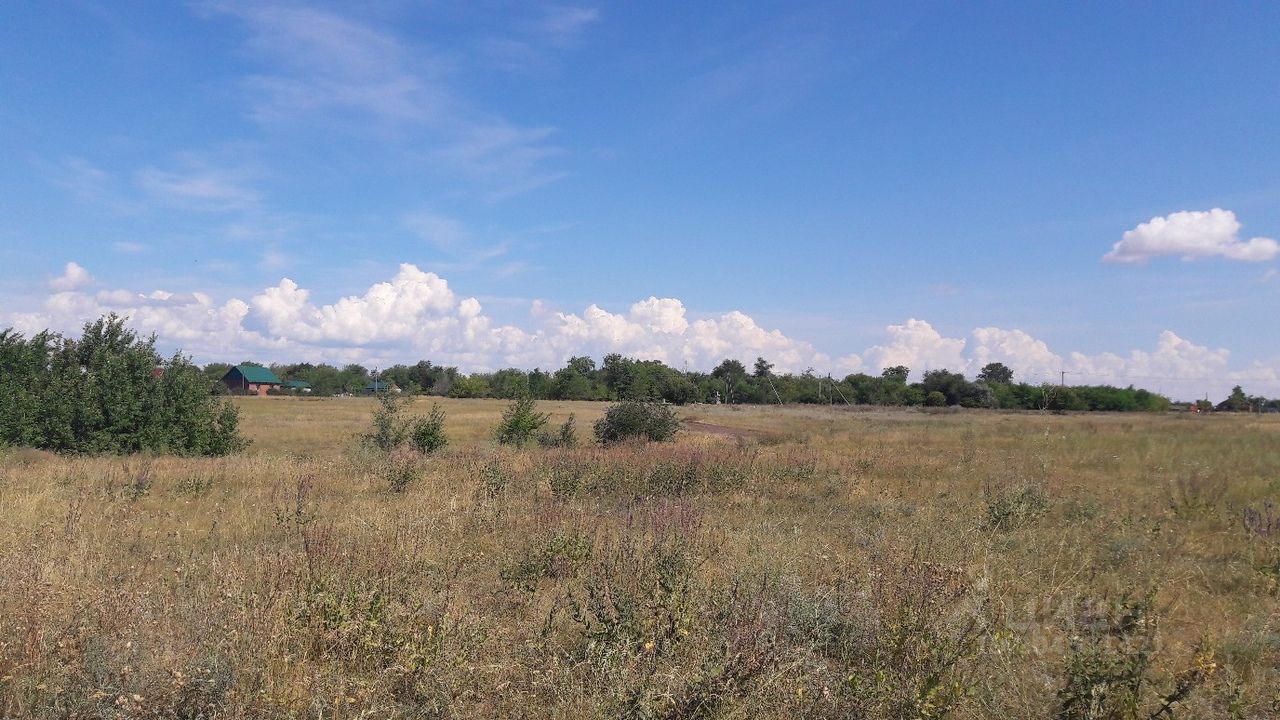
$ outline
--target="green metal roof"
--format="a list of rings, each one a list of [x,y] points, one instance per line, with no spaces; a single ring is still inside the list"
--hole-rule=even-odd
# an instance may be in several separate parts
[[[285,382],[285,386],[291,388],[295,388],[299,389],[312,387],[310,383],[306,381],[296,379]]]
[[[392,389],[393,385],[385,381],[372,381],[365,386],[365,390],[375,392]]]
[[[249,365],[237,365],[233,369],[238,371],[243,377],[246,382],[257,384],[282,384],[280,379],[269,369],[261,366]]]

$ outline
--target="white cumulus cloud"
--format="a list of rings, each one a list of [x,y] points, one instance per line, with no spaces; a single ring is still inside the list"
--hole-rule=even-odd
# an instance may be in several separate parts
[[[1102,260],[1110,262],[1141,263],[1158,256],[1177,256],[1187,261],[1201,258],[1218,256],[1232,260],[1250,262],[1268,261],[1280,255],[1280,243],[1273,239],[1258,236],[1244,241],[1239,236],[1241,225],[1233,212],[1217,208],[1206,211],[1186,211],[1176,212],[1164,217],[1156,217],[1124,233],[1122,238]]]
[[[679,299],[651,297],[634,303],[626,312],[613,312],[593,303],[579,312],[559,312],[534,302],[527,328],[495,323],[476,298],[459,298],[442,276],[404,263],[390,280],[373,284],[364,293],[316,303],[312,291],[287,277],[244,300],[233,298],[219,305],[205,294],[111,288],[89,292],[93,279],[81,265],[69,263],[64,275],[51,282],[52,293],[37,312],[16,313],[0,319],[28,332],[46,328],[70,331],[108,311],[128,316],[140,332],[156,332],[165,343],[179,345],[202,361],[255,357],[261,360],[355,361],[371,363],[403,362],[424,357],[474,370],[508,367],[555,367],[574,355],[600,356],[612,352],[706,370],[730,356],[749,364],[759,355],[770,359],[780,371],[799,371],[808,367],[850,369],[859,365],[856,355],[835,362],[809,344],[763,326],[741,311],[693,319]]]
[[[49,287],[57,292],[67,292],[80,290],[94,283],[94,277],[83,267],[75,262],[69,262],[65,265],[63,274],[50,280]]]
[[[751,364],[758,355],[774,363],[778,372],[801,372],[809,368],[839,376],[860,370],[875,373],[888,366],[907,365],[916,380],[928,369],[945,369],[973,376],[988,362],[1002,362],[1015,371],[1015,380],[1034,383],[1057,380],[1062,369],[1075,384],[1137,385],[1179,398],[1224,397],[1235,383],[1255,394],[1280,395],[1280,360],[1233,369],[1229,350],[1200,345],[1169,330],[1159,333],[1153,348],[1092,354],[1055,351],[1044,341],[1019,328],[978,327],[967,336],[949,337],[924,320],[914,318],[885,327],[883,340],[858,354],[835,357],[737,310],[715,315],[695,315],[677,298],[648,297],[617,313],[593,303],[578,312],[559,311],[541,302],[531,303],[528,321],[519,325],[496,323],[476,298],[458,296],[442,276],[403,263],[389,280],[372,284],[364,292],[318,303],[311,290],[286,277],[246,299],[216,301],[204,292],[105,288],[81,265],[72,262],[50,282],[50,293],[33,309],[0,315],[0,327],[11,326],[29,334],[46,328],[73,333],[84,323],[111,311],[126,316],[140,333],[156,333],[164,348],[180,348],[201,362],[255,359],[259,361],[358,362],[373,366],[427,359],[472,371],[502,368],[556,368],[576,354],[599,358],[608,353],[662,361],[676,367],[707,371],[727,357]]]
[[[993,327],[981,327],[972,331],[973,343],[970,351],[971,365],[970,370],[975,374],[988,363],[999,362],[1014,370],[1016,378],[1027,381],[1051,376],[1063,368],[1062,358],[1051,350],[1046,343],[1021,330],[1015,329],[1010,330]]]
[[[883,368],[901,365],[911,368],[915,378],[926,369],[948,369],[959,371],[966,369],[969,361],[963,355],[967,341],[963,338],[950,338],[942,336],[929,322],[913,318],[900,325],[891,325],[886,328],[887,343],[869,348],[865,354],[873,368]]]
[[[425,272],[410,264],[402,264],[392,281],[376,283],[362,295],[343,297],[335,303],[319,306],[310,303],[310,292],[287,278],[252,298],[253,314],[263,321],[268,333],[286,339],[312,343],[323,342],[357,345],[404,340],[430,327],[454,309],[456,300],[446,281],[433,273]]]
[[[1219,382],[1227,376],[1230,353],[1225,349],[1214,349],[1196,344],[1179,336],[1174,331],[1166,330],[1159,335],[1155,349],[1151,351],[1133,350],[1126,357],[1109,352],[1091,356],[1076,352],[1070,354],[1069,370],[1086,382],[1126,385],[1131,384],[1154,386],[1153,381],[1167,381],[1171,387],[1195,388],[1197,384]]]

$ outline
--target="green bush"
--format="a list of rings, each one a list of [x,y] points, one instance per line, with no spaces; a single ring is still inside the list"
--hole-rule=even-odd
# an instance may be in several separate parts
[[[522,447],[535,440],[539,431],[546,425],[549,415],[545,413],[538,413],[536,400],[529,395],[512,401],[503,414],[501,421],[494,432],[498,443]]]
[[[669,406],[660,403],[636,401],[624,401],[609,408],[603,417],[594,424],[595,439],[602,444],[607,445],[629,439],[640,438],[657,442],[672,440],[680,428],[680,420]]]
[[[374,431],[363,436],[364,441],[380,450],[389,451],[404,443],[410,437],[410,423],[400,416],[408,400],[390,392],[384,392],[377,395],[379,405],[373,415]]]
[[[155,337],[141,338],[125,326],[125,319],[112,314],[85,325],[79,340],[44,331],[28,340],[11,329],[0,330],[0,443],[70,453],[100,453],[129,454],[142,452],[189,455],[227,455],[248,445],[238,432],[238,410],[229,402],[214,397],[209,382],[187,358],[177,353],[166,361],[155,351]]]
[[[410,444],[421,453],[428,454],[447,446],[448,439],[444,432],[445,413],[437,404],[433,404],[432,408],[428,415],[416,418],[412,423],[409,435]]]
[[[560,425],[557,433],[542,432],[538,436],[538,442],[540,446],[548,448],[572,448],[577,447],[578,443],[576,432],[576,421],[575,416],[571,414],[564,423]]]

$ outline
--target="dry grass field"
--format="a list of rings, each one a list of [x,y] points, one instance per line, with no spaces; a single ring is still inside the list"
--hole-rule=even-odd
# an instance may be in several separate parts
[[[673,444],[599,449],[586,442],[603,404],[541,403],[556,423],[576,413],[581,449],[500,449],[489,439],[505,402],[444,400],[450,445],[435,456],[386,456],[358,444],[375,404],[367,399],[264,399],[241,401],[249,451],[224,459],[60,457],[26,450],[0,450],[0,717],[181,718],[758,718],[1274,718],[1280,714],[1280,509],[1280,418],[1273,416],[1056,415],[707,406],[681,409],[688,426]],[[391,491],[390,472],[414,474],[405,492]]]

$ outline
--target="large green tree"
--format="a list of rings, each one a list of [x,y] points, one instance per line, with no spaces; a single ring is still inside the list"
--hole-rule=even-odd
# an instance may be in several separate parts
[[[0,332],[0,442],[71,453],[156,453],[220,455],[239,450],[245,444],[238,432],[238,414],[234,405],[211,395],[212,385],[196,366],[179,353],[165,360],[155,351],[155,337],[139,338],[119,316],[111,315],[85,325],[80,338],[70,338],[45,331],[28,340],[10,329]]]
[[[1013,381],[1014,371],[1002,363],[998,362],[993,362],[985,365],[978,374],[977,379],[982,381],[998,383],[1006,385]]]

